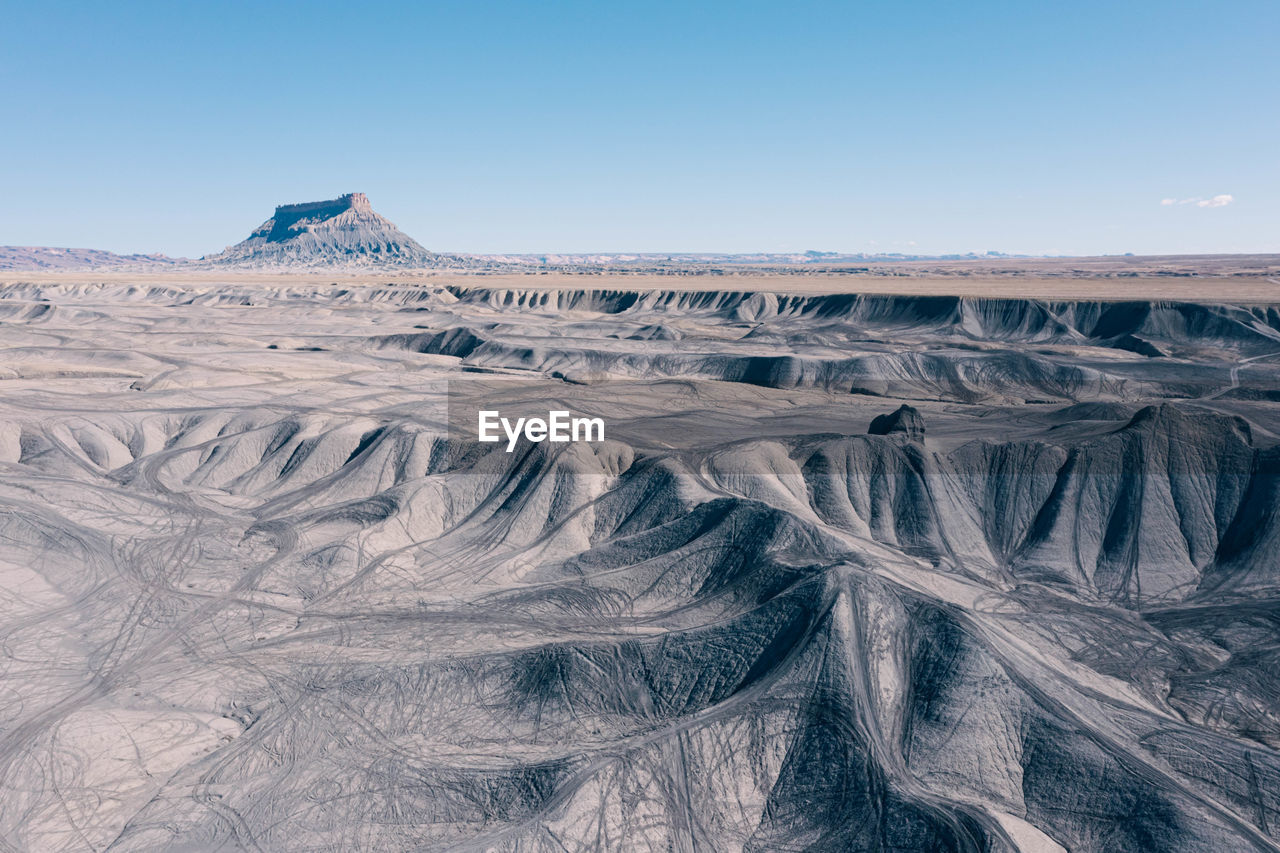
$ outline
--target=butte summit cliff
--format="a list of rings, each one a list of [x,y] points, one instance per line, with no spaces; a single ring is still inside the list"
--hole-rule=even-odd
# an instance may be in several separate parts
[[[442,257],[429,251],[373,210],[364,193],[348,193],[336,199],[278,206],[273,216],[260,225],[243,241],[203,260],[210,264],[251,268],[344,267],[377,267],[390,266],[414,268],[436,266]]]

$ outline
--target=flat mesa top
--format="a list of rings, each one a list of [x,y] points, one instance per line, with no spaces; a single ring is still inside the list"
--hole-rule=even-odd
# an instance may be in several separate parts
[[[754,291],[813,294],[844,293],[924,295],[1061,300],[1151,300],[1280,304],[1280,255],[1187,256],[1064,258],[1014,258],[954,260],[875,261],[781,267],[760,267],[715,262],[630,268],[550,268],[497,263],[488,269],[390,269],[383,271],[283,271],[185,270],[179,267],[153,272],[103,271],[0,271],[0,282],[125,282],[209,286],[221,283],[308,284],[331,283],[347,286],[400,284],[454,285],[512,289]]]
[[[371,205],[366,194],[354,192],[345,194],[335,199],[317,201],[301,203],[277,205],[275,216],[310,213],[320,211],[335,215],[349,209],[372,211]]]

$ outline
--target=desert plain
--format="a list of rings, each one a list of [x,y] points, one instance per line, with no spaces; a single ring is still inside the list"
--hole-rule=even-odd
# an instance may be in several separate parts
[[[264,271],[9,271],[0,276],[0,846],[13,850],[970,850],[975,851],[1280,850],[1280,258],[978,260],[860,265],[859,269],[615,269],[276,273]],[[604,442],[504,447],[477,442],[465,427],[478,407],[567,409],[604,418]]]

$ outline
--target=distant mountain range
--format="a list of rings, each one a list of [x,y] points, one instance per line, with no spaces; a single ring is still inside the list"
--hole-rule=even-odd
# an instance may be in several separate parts
[[[528,253],[477,255],[473,258],[515,265],[586,266],[637,266],[703,264],[750,265],[748,266],[834,264],[848,262],[878,262],[936,260],[990,260],[1034,257],[1027,255],[1013,255],[997,252],[938,255],[911,255],[896,253],[842,253],[809,250],[801,252],[763,253],[695,253],[688,252],[662,253]]]
[[[172,258],[162,255],[119,255],[100,250],[41,247],[0,247],[0,270],[53,270],[142,269],[179,266],[190,269],[225,268],[273,270],[348,268],[358,269],[395,268],[405,269],[474,268],[520,269],[531,267],[570,269],[609,267],[652,269],[688,265],[804,265],[877,260],[883,261],[920,259],[924,256],[849,254],[819,251],[739,254],[711,253],[543,253],[470,255],[440,254],[428,250],[374,210],[365,193],[349,193],[330,200],[281,205],[243,241],[215,254],[198,259]],[[1010,257],[994,251],[986,254],[945,256],[949,259]]]
[[[446,270],[599,272],[603,271],[706,274],[747,267],[756,269],[808,267],[823,273],[921,274],[920,264],[929,264],[929,272],[949,271],[953,273],[1006,272],[1044,275],[1131,274],[1193,275],[1209,272],[1202,261],[1187,269],[1188,256],[1075,258],[1016,255],[996,251],[946,255],[842,253],[813,250],[781,253],[526,253],[473,255],[436,253],[427,249],[373,209],[366,194],[352,192],[330,200],[281,205],[244,240],[219,252],[199,259],[173,258],[158,254],[119,255],[103,250],[0,245],[0,271],[80,270],[155,271],[165,269],[201,270],[234,269],[271,271],[344,270]],[[1220,257],[1259,261],[1231,274],[1275,275],[1275,255],[1240,256]],[[1056,269],[1064,263],[1076,265],[1068,269]]]
[[[142,254],[120,255],[102,250],[78,248],[64,248],[29,246],[0,246],[0,270],[67,270],[169,267],[184,261],[159,254]]]
[[[42,270],[145,269],[180,266],[185,269],[229,268],[273,270],[340,268],[366,269],[383,268],[445,268],[468,264],[461,258],[430,252],[373,209],[365,193],[349,193],[335,199],[280,206],[244,240],[216,254],[197,259],[171,258],[161,255],[119,255],[100,250],[35,247],[0,247],[0,270]]]

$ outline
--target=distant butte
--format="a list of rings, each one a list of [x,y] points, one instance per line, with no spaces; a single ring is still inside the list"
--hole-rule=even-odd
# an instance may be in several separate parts
[[[440,256],[430,252],[375,211],[364,193],[349,193],[335,199],[277,206],[273,216],[255,229],[246,240],[203,260],[213,265],[255,268],[372,267],[435,267]]]

